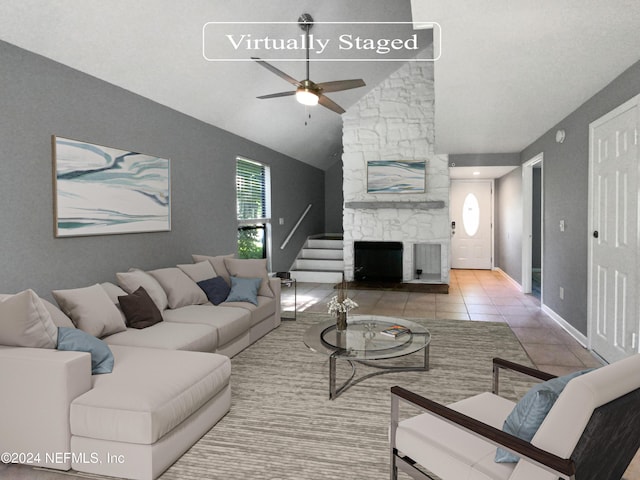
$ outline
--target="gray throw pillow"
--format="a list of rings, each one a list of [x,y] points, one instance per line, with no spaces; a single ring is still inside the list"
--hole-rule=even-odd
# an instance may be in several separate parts
[[[262,279],[258,278],[247,278],[231,277],[231,289],[225,302],[248,302],[257,306],[258,302],[257,297]]]

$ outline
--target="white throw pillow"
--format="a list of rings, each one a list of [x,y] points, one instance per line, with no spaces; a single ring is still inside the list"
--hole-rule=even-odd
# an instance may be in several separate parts
[[[44,348],[56,349],[58,330],[49,313],[35,292],[30,289],[14,295],[7,296],[0,301],[0,344],[8,346]]]
[[[227,258],[224,260],[227,269],[231,276],[243,278],[261,278],[262,281],[257,295],[273,298],[274,294],[270,287],[268,273],[266,267],[266,259],[235,259]]]
[[[156,305],[161,312],[167,308],[168,304],[168,298],[163,288],[154,277],[143,271],[138,269],[131,269],[127,272],[121,272],[116,274],[117,282],[121,288],[125,290],[126,293],[132,294],[141,286],[145,289]]]
[[[193,254],[192,258],[194,262],[206,261],[210,262],[217,276],[221,277],[225,280],[228,285],[230,285],[230,276],[228,271],[225,265],[225,259],[229,258],[230,259],[236,256],[233,254],[215,256],[199,255]]]
[[[213,267],[210,262],[206,260],[191,264],[180,264],[176,266],[192,279],[196,283],[201,281],[210,279],[216,277],[217,275]]]
[[[178,268],[174,267],[166,268],[149,271],[148,273],[154,277],[160,284],[167,295],[169,308],[174,309],[190,305],[204,304],[208,302],[207,296],[201,288],[182,271]]]
[[[126,330],[126,326],[120,312],[99,283],[91,286],[77,289],[56,290],[51,293],[64,313],[69,316],[76,326],[90,335],[100,338]]]

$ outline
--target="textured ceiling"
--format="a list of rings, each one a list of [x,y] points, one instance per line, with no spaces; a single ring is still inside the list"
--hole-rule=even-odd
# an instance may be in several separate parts
[[[436,148],[439,153],[483,153],[516,152],[523,149],[640,58],[640,3],[636,0],[492,0],[486,3],[475,0],[327,0],[320,1],[266,0],[191,0],[187,3],[163,0],[0,0],[0,39],[42,55],[136,93],[191,116],[325,170],[339,158],[341,150],[341,116],[321,107],[311,108],[312,117],[305,127],[305,108],[290,97],[259,101],[256,96],[290,89],[290,84],[252,62],[207,62],[203,56],[202,34],[205,23],[215,21],[295,22],[301,13],[309,12],[317,22],[436,21],[442,26],[442,57],[435,63],[436,113]],[[368,86],[363,88],[328,95],[346,109],[402,65],[391,62],[313,62],[310,76],[316,82],[363,77]],[[299,80],[305,77],[304,62],[280,62],[276,66]]]

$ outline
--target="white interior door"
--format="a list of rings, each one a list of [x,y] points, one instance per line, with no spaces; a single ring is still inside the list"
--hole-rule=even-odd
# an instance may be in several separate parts
[[[451,231],[452,236],[451,245],[452,254],[450,267],[462,269],[492,269],[492,180],[451,180],[450,207]]]
[[[634,99],[590,125],[590,216],[591,233],[590,244],[589,315],[589,332],[591,347],[607,361],[612,362],[638,351],[638,284],[638,149],[637,140],[638,118],[638,100]]]

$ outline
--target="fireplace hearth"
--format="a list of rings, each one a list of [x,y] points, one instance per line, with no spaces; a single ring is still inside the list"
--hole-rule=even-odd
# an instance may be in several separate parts
[[[403,277],[403,242],[375,241],[354,241],[354,280],[361,282],[401,282]]]

